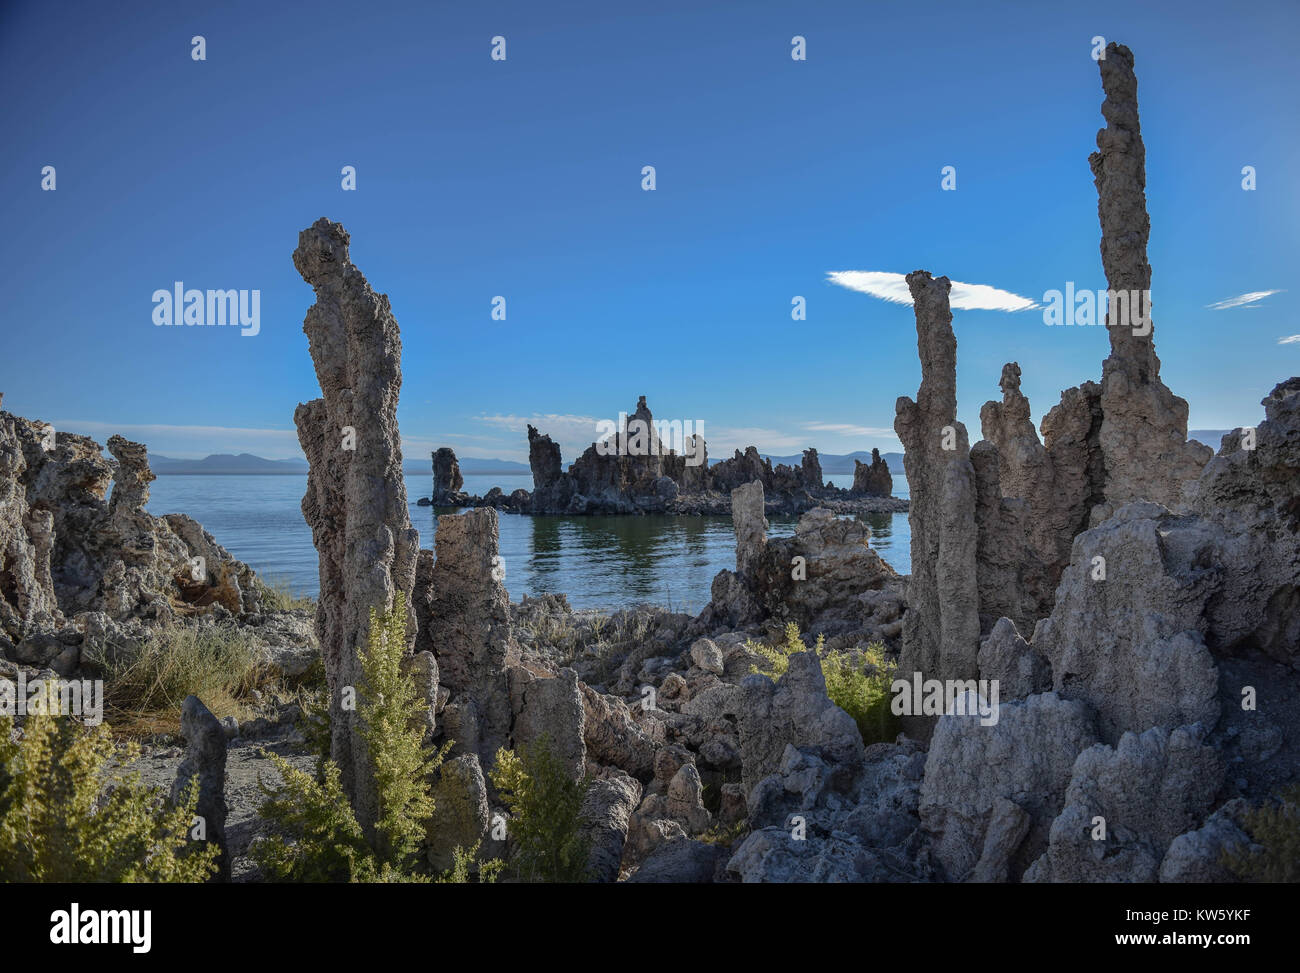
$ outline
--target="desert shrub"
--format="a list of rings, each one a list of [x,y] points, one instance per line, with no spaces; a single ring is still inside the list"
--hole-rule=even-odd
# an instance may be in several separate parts
[[[283,881],[429,881],[418,858],[425,826],[434,809],[427,775],[440,765],[447,748],[435,752],[423,746],[425,704],[402,665],[406,647],[406,614],[404,597],[399,593],[390,612],[381,615],[372,608],[367,650],[361,655],[362,677],[358,692],[358,727],[370,755],[377,798],[377,815],[373,837],[368,840],[341,788],[339,767],[327,760],[318,779],[299,770],[274,754],[267,754],[281,775],[280,786],[262,786],[267,798],[260,812],[278,832],[258,843],[253,855],[267,878]]]
[[[1300,883],[1300,785],[1292,785],[1274,799],[1244,814],[1241,823],[1254,847],[1226,851],[1223,856],[1223,864],[1244,881],[1264,883]]]
[[[469,884],[472,879],[472,871],[481,843],[477,842],[467,850],[458,845],[453,851],[453,867],[435,881],[441,884]],[[499,858],[479,862],[477,868],[477,879],[480,884],[495,884],[505,864]]]
[[[871,643],[860,661],[847,654],[825,651],[824,637],[819,636],[812,650],[818,657],[826,684],[829,698],[855,720],[865,744],[893,741],[898,731],[898,721],[891,709],[890,687],[896,674],[896,664],[886,658],[882,643]],[[776,679],[787,672],[791,655],[809,650],[795,623],[789,622],[785,627],[784,641],[773,646],[747,641],[746,648],[759,656],[764,662],[754,670]]]
[[[315,600],[309,597],[294,595],[288,579],[280,576],[256,577],[264,610],[273,611],[311,610],[317,606]]]
[[[173,807],[162,793],[142,784],[137,774],[114,771],[114,756],[128,763],[138,757],[138,749],[130,745],[117,754],[107,725],[88,728],[65,717],[29,714],[20,740],[12,740],[13,720],[0,718],[0,882],[201,882],[216,871],[217,846],[188,840],[198,796],[197,782],[192,783],[183,802]]]
[[[863,659],[856,664],[848,655],[833,653],[822,656],[821,662],[829,697],[855,720],[865,744],[894,741],[899,731],[898,720],[891,708],[892,698],[890,688],[896,674],[896,664],[885,657],[883,646],[874,642],[868,648]]]
[[[589,844],[583,833],[579,812],[590,783],[586,778],[575,781],[570,777],[562,763],[554,754],[548,738],[544,736],[518,753],[503,748],[497,752],[490,777],[510,811],[509,831],[517,844],[517,851],[510,863],[517,877],[527,882],[582,882],[589,877]]]
[[[250,638],[234,628],[188,625],[173,625],[155,630],[145,641],[92,655],[88,661],[104,674],[105,704],[109,719],[120,733],[127,736],[176,731],[185,697],[196,695],[219,717],[244,715],[244,700],[267,678],[258,653]]]

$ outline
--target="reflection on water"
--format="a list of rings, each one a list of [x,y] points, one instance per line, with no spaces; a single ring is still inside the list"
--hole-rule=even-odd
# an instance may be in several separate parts
[[[576,608],[614,608],[647,601],[694,613],[708,603],[713,576],[722,568],[734,568],[734,534],[729,517],[538,517],[504,514],[499,517],[500,547],[506,570],[505,584],[513,600],[524,594],[565,593]],[[150,513],[185,512],[200,522],[222,545],[264,575],[284,578],[296,593],[318,593],[317,557],[299,506],[305,487],[306,476],[161,476],[152,485]],[[899,572],[911,570],[907,514],[873,514],[862,518],[872,529],[871,545]],[[432,548],[437,515],[432,507],[418,507],[416,501],[430,492],[429,477],[407,476],[411,520],[420,532],[421,547]],[[481,494],[495,484],[507,491],[532,485],[530,477],[466,477],[466,490]],[[790,536],[794,531],[796,518],[769,518],[769,537]]]
[[[575,608],[611,608],[642,602],[652,602],[695,614],[708,602],[713,578],[721,568],[735,568],[735,539],[730,517],[621,516],[617,517],[538,517],[504,514],[499,517],[500,548],[506,571],[505,583],[513,599],[521,594],[564,593]],[[877,514],[861,518],[872,528],[872,544],[886,561],[902,572],[909,570],[907,515]],[[769,518],[769,537],[791,536],[795,531],[796,517]],[[427,506],[417,524],[423,538],[437,517]]]

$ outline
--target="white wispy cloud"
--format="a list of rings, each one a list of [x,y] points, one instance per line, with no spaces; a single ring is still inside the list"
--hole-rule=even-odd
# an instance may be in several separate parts
[[[1278,339],[1278,344],[1291,344],[1300,343],[1300,334],[1286,336]]]
[[[1034,309],[1041,306],[1028,298],[988,285],[952,281],[949,297],[950,307],[956,310],[989,310],[1016,312]],[[893,303],[909,305],[913,303],[904,274],[878,271],[840,271],[828,273],[828,282]]]
[[[1284,292],[1281,288],[1261,291],[1249,292],[1220,301],[1205,306],[1209,309],[1221,310],[1242,307],[1253,307],[1258,306],[1260,301],[1273,295]]]
[[[843,423],[811,422],[804,423],[802,427],[810,431],[825,432],[848,436],[897,438],[893,428],[879,427],[869,427]]]
[[[537,428],[539,432],[557,437],[577,433],[595,438],[597,419],[589,416],[566,414],[539,414],[535,413],[529,416],[507,415],[482,415],[471,417],[474,421],[484,423],[510,432],[526,433],[526,428],[530,424]]]

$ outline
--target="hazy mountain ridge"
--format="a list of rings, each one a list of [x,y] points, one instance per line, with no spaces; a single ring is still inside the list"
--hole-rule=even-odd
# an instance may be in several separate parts
[[[174,458],[158,454],[150,455],[150,466],[154,473],[161,475],[303,475],[309,470],[306,461],[301,459],[270,460],[247,453],[235,454],[211,454],[200,460]],[[467,457],[462,462],[462,474],[467,475],[528,475],[531,471],[527,464],[516,461]],[[854,460],[870,463],[870,451],[860,450],[845,454],[818,454],[824,474],[850,474],[854,472]],[[1217,452],[1223,435],[1232,430],[1189,430],[1188,437],[1211,447]],[[894,475],[903,475],[903,454],[899,452],[882,452],[882,456]],[[797,466],[802,462],[802,454],[786,455],[760,454],[774,465],[782,464]],[[430,464],[407,461],[402,465],[405,474],[432,474]],[[726,457],[710,458],[710,466]]]
[[[201,459],[181,459],[158,454],[149,455],[151,471],[159,475],[305,475],[309,470],[305,459],[272,460],[246,453],[237,454],[211,454]],[[466,458],[464,471],[466,475],[525,475],[530,473],[529,466],[520,462],[496,459]],[[431,474],[431,464],[408,461],[403,464],[403,472],[407,474]]]

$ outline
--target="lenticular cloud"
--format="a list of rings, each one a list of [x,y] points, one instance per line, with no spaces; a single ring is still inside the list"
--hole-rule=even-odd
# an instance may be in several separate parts
[[[970,284],[952,281],[950,295],[950,307],[956,310],[989,310],[1016,312],[1038,308],[1038,304],[1027,298],[985,284]],[[841,271],[828,273],[828,279],[831,283],[893,303],[912,305],[912,299],[903,274],[873,271]]]

